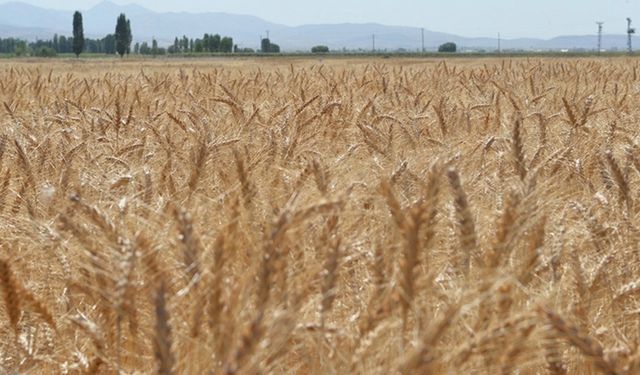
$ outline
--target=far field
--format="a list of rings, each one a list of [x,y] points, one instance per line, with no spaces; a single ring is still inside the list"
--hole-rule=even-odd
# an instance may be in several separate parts
[[[441,373],[504,374],[632,374],[640,372],[640,195],[637,188],[640,178],[640,66],[635,58],[615,58],[351,59],[287,58],[117,60],[113,59],[0,60],[0,373],[26,373],[299,374],[437,374]]]

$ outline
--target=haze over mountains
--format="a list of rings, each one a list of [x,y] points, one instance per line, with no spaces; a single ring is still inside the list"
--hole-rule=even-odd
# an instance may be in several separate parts
[[[134,41],[150,41],[154,36],[162,46],[170,44],[176,36],[186,35],[191,38],[200,37],[205,33],[215,33],[231,36],[239,47],[258,48],[261,36],[265,37],[268,29],[272,41],[279,44],[284,51],[308,50],[312,46],[320,44],[328,46],[332,49],[371,49],[373,33],[377,49],[395,50],[401,48],[414,51],[421,48],[420,29],[413,27],[393,26],[370,23],[360,24],[331,24],[309,25],[292,27],[273,23],[254,16],[212,12],[202,13],[159,13],[134,4],[121,5],[105,1],[88,10],[83,10],[85,37],[98,38],[114,32],[116,17],[124,12],[131,21]],[[71,36],[72,11],[46,9],[19,2],[0,3],[0,37],[19,37],[31,40],[51,38],[55,34]],[[547,40],[528,38],[501,40],[502,49],[548,50],[553,49],[595,49],[596,35],[562,36]],[[467,37],[425,30],[425,47],[431,51],[444,42],[454,42],[464,49],[480,49],[493,50],[497,48],[497,38]],[[625,49],[627,40],[626,35],[603,35],[603,49]]]

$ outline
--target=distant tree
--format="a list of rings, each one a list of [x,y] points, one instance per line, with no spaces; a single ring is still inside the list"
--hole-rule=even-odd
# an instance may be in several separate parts
[[[453,53],[457,51],[457,46],[455,43],[449,42],[447,43],[445,43],[439,46],[438,51],[438,52],[442,52]]]
[[[51,47],[46,46],[42,46],[34,51],[34,55],[38,57],[53,57],[57,56],[57,52]]]
[[[211,51],[211,46],[210,37],[208,33],[205,33],[202,40],[202,47],[203,51]]]
[[[210,37],[210,51],[213,52],[223,52],[221,43],[222,41],[220,34],[216,34]]]
[[[140,52],[140,43],[138,42],[136,42],[134,46],[134,52],[135,54],[139,54]]]
[[[265,53],[269,53],[271,49],[270,47],[271,45],[270,40],[267,38],[265,38],[261,40],[261,52]]]
[[[55,50],[59,52],[59,41],[58,34],[54,34],[53,41],[53,47]]]
[[[251,48],[237,48],[235,52],[238,53],[255,53],[255,50]]]
[[[316,46],[312,47],[311,52],[314,53],[327,53],[329,52],[329,48],[327,46],[321,45]]]
[[[183,37],[180,43],[181,50],[184,52],[188,52],[189,48],[189,40],[187,36],[183,36]]]
[[[147,42],[143,42],[140,46],[140,54],[144,55],[148,55],[151,53],[151,49],[148,44]]]
[[[113,34],[109,34],[102,39],[102,40],[104,51],[107,54],[115,54],[116,52],[116,36]]]
[[[84,51],[92,53],[106,53],[103,39],[95,39],[85,38],[85,48],[82,50]],[[69,41],[72,43],[73,39],[69,37]]]
[[[16,55],[17,56],[26,56],[28,52],[28,47],[26,41],[18,41],[15,46],[14,52]]]
[[[204,51],[204,44],[202,40],[198,39],[195,41],[195,45],[194,50],[196,53],[200,53]]]
[[[131,39],[131,32],[130,25],[127,20],[125,14],[121,13],[117,20],[117,23],[115,31],[116,51],[122,58],[130,47]]]
[[[261,44],[261,52],[266,53],[280,53],[280,46],[276,44],[271,42],[269,38],[263,38]]]
[[[159,53],[158,44],[157,40],[154,38],[152,41],[151,53],[154,57]]]
[[[84,49],[85,42],[83,30],[83,20],[82,15],[79,11],[75,11],[73,18],[73,51],[76,55],[77,58]]]
[[[233,49],[233,39],[230,37],[225,37],[221,39],[219,47],[219,52],[227,53],[231,53]]]
[[[73,44],[72,38],[68,38],[64,36],[59,36],[57,45],[58,44],[57,48],[53,47],[60,53],[65,53],[72,52],[72,45],[71,47],[68,45],[72,44],[71,45]]]
[[[180,40],[176,37],[174,40],[173,49],[173,53],[179,53],[181,49],[180,42]]]
[[[194,39],[190,39],[189,44],[189,48],[190,52],[194,52],[195,47],[195,43]]]

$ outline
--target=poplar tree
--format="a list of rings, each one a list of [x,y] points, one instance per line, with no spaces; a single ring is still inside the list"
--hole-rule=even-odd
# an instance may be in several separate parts
[[[118,17],[115,31],[116,47],[116,51],[122,58],[130,49],[130,45],[132,40],[131,33],[130,23],[127,19],[123,13]]]
[[[79,11],[75,11],[73,19],[73,51],[77,57],[83,52],[85,42],[83,30],[83,22],[82,15]]]

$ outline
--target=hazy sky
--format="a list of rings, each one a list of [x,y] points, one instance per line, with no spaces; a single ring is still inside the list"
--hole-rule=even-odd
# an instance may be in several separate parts
[[[495,36],[499,31],[504,38],[525,37],[548,37],[572,34],[596,34],[596,21],[604,21],[605,33],[622,34],[626,32],[626,17],[635,18],[640,30],[640,0],[424,0],[222,0],[113,0],[118,4],[136,3],[156,11],[184,11],[191,12],[218,11],[254,15],[273,22],[289,25],[317,23],[366,22],[422,27],[435,31],[448,32],[466,36]],[[88,9],[101,0],[21,0],[29,3],[49,8],[66,9]]]

